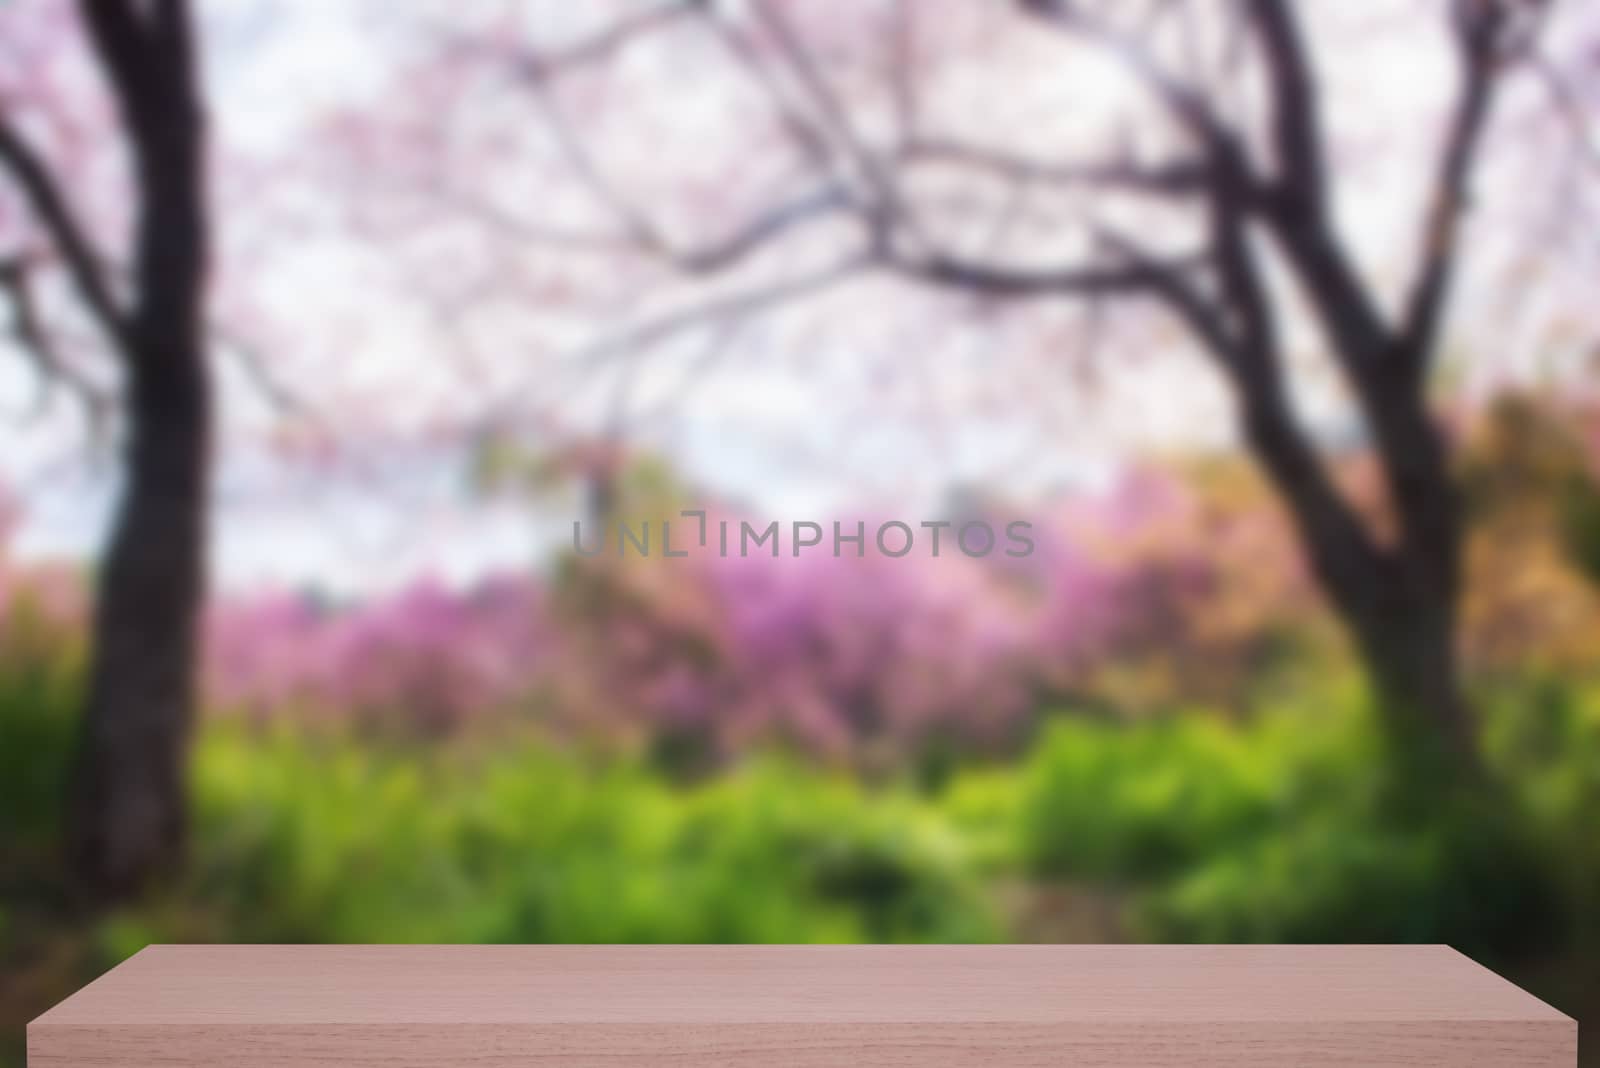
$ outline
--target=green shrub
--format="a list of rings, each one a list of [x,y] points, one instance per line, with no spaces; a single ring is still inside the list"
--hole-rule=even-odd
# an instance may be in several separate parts
[[[1243,841],[1271,832],[1296,813],[1335,798],[1367,793],[1375,787],[1369,733],[1346,701],[1307,714],[1292,710],[1268,715],[1247,727],[1203,712],[1134,725],[1061,719],[1051,725],[1025,766],[1020,830],[1026,863],[1036,874],[1136,881],[1168,877]]]
[[[1361,819],[1360,813],[1328,810],[1309,814],[1270,835],[1260,836],[1213,858],[1145,897],[1137,910],[1141,932],[1157,940],[1216,942],[1446,942],[1475,955],[1490,957],[1525,956],[1548,947],[1564,928],[1564,909],[1546,869],[1508,821],[1442,816],[1433,827],[1400,829]]]
[[[0,815],[0,881],[38,872],[44,858],[53,852],[60,837],[62,813],[82,691],[83,646],[81,640],[61,627],[24,594],[10,603],[0,624]]]
[[[1132,932],[1148,938],[1179,941],[1444,941],[1491,958],[1533,954],[1562,936],[1579,903],[1596,899],[1595,864],[1571,856],[1599,799],[1600,715],[1590,721],[1568,685],[1544,701],[1503,701],[1491,707],[1485,737],[1499,778],[1475,795],[1437,799],[1436,807],[1397,809],[1385,803],[1379,735],[1359,699],[1330,697],[1305,710],[1283,709],[1242,724],[1198,714],[1137,725],[1063,720],[1051,727],[1023,770],[1020,833],[1024,860],[1037,876],[1113,882],[1129,891]]]
[[[908,794],[868,791],[848,779],[773,762],[758,762],[698,788],[676,789],[632,765],[592,766],[531,741],[485,751],[427,755],[360,744],[212,729],[196,755],[201,827],[189,893],[225,914],[235,937],[251,939],[372,941],[714,941],[972,940],[997,934],[977,887],[966,877],[959,839],[932,810]]]

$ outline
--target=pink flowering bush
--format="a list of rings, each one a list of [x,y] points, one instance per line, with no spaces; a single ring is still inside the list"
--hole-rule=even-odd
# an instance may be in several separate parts
[[[1201,670],[1221,674],[1242,634],[1263,626],[1260,605],[1219,627],[1218,593],[1243,556],[1257,571],[1261,605],[1284,606],[1284,589],[1300,580],[1293,566],[1262,567],[1294,556],[1280,530],[1208,505],[1169,475],[1137,472],[1103,495],[1075,498],[1035,518],[1031,554],[966,556],[948,533],[937,557],[925,538],[905,557],[887,557],[872,544],[834,556],[828,544],[794,555],[789,544],[739,553],[737,514],[713,513],[710,531],[726,520],[734,532],[731,552],[720,554],[714,532],[702,548],[681,522],[674,535],[686,558],[615,551],[565,557],[551,578],[506,577],[460,592],[427,581],[392,596],[341,607],[284,595],[223,603],[212,612],[206,670],[214,705],[258,718],[290,712],[370,728],[439,732],[500,713],[530,719],[557,734],[648,751],[685,770],[712,766],[755,745],[778,743],[858,766],[890,766],[936,742],[985,751],[1015,748],[1038,709],[1068,698],[1151,704],[1169,700]],[[1128,677],[1147,681],[1130,692]]]
[[[211,700],[222,708],[261,717],[297,710],[368,726],[407,728],[432,733],[454,728],[516,700],[531,687],[544,649],[539,632],[543,622],[540,591],[529,581],[504,579],[461,594],[424,581],[394,596],[344,608],[321,605],[310,597],[282,595],[221,603],[211,614],[207,645],[207,679]]]
[[[489,722],[531,723],[555,735],[647,753],[684,770],[711,768],[755,746],[778,744],[858,767],[894,767],[931,746],[994,752],[1012,751],[1025,739],[1039,710],[1066,704],[1126,713],[1191,700],[1235,700],[1259,665],[1263,635],[1303,625],[1308,587],[1285,529],[1257,497],[1236,501],[1154,469],[1134,472],[1104,493],[1069,498],[1033,516],[1031,554],[966,556],[948,531],[937,557],[923,536],[908,555],[894,559],[878,551],[869,532],[861,557],[823,545],[793,556],[789,542],[740,556],[734,513],[712,513],[736,531],[729,555],[694,544],[691,522],[673,530],[684,559],[607,550],[596,556],[566,555],[550,575],[508,574],[463,590],[425,579],[397,592],[341,604],[303,592],[224,597],[210,605],[203,661],[206,707],[212,713],[382,733],[435,735]],[[14,627],[20,603],[80,635],[87,619],[87,583],[74,570],[0,567],[0,637]],[[1014,513],[995,505],[987,519],[999,531]]]

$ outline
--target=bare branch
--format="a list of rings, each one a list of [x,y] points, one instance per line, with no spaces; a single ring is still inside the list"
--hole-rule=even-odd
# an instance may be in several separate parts
[[[1250,0],[1250,21],[1260,39],[1271,88],[1272,112],[1272,137],[1278,168],[1276,183],[1280,195],[1289,199],[1297,209],[1320,217],[1325,210],[1325,170],[1319,112],[1314,81],[1292,5],[1282,0]]]
[[[1179,266],[1161,259],[1122,232],[1098,226],[1096,230],[1103,243],[1130,263],[1141,266],[1149,274],[1151,291],[1192,330],[1207,350],[1230,371],[1237,365],[1236,341],[1230,336],[1225,314],[1202,294]]]
[[[858,134],[845,108],[817,67],[813,58],[786,17],[778,7],[763,0],[755,0],[754,9],[802,86],[810,96],[834,138],[843,148],[876,200],[872,207],[879,229],[898,223],[915,239],[921,239],[916,219],[891,173]]]
[[[914,138],[920,122],[921,112],[917,81],[918,41],[916,7],[910,0],[894,0],[890,15],[891,21],[887,77],[894,106],[895,121],[899,139],[903,142]]]
[[[1578,93],[1547,55],[1530,55],[1530,64],[1546,88],[1555,106],[1568,126],[1576,149],[1596,175],[1600,175],[1600,143],[1590,133],[1587,111]]]
[[[210,335],[220,343],[222,353],[230,354],[245,376],[272,408],[281,413],[321,424],[323,420],[310,404],[295,390],[283,383],[270,367],[270,362],[254,344],[238,332],[220,323],[211,324]]]
[[[561,369],[589,371],[619,359],[630,359],[655,346],[706,326],[723,331],[789,303],[810,297],[860,276],[880,265],[876,254],[870,248],[815,270],[682,307],[558,357]],[[481,421],[487,428],[502,425],[530,396],[526,386],[515,394],[491,405]],[[548,385],[552,378],[548,377],[541,384]]]
[[[827,215],[860,208],[846,191],[832,184],[762,214],[733,233],[709,245],[695,248],[678,248],[645,213],[612,184],[553,99],[536,60],[519,59],[519,69],[543,111],[571,168],[601,204],[617,217],[624,231],[623,243],[664,260],[688,273],[703,274],[731,265],[769,241],[803,223]]]
[[[679,408],[698,386],[703,385],[706,377],[729,352],[747,326],[747,322],[742,313],[736,313],[713,325],[703,348],[684,368],[676,385],[650,408],[643,411],[630,414],[619,409],[613,429],[619,433],[624,429],[622,421],[637,427],[653,422],[665,421],[670,413]]]
[[[567,70],[605,61],[635,40],[691,15],[697,14],[707,5],[700,0],[675,0],[628,16],[574,44],[529,58],[537,65],[537,72],[542,77],[549,77]]]
[[[1275,486],[1288,502],[1314,567],[1332,596],[1350,613],[1371,612],[1378,596],[1371,577],[1383,571],[1383,554],[1354,508],[1334,484],[1314,445],[1295,416],[1283,383],[1283,363],[1273,310],[1263,288],[1258,263],[1250,245],[1243,203],[1225,182],[1215,188],[1211,211],[1213,260],[1217,271],[1229,327],[1232,362],[1225,365],[1238,399],[1244,435]],[[1359,391],[1370,382],[1370,377],[1353,373]]]
[[[636,352],[666,340],[699,325],[749,317],[792,301],[833,287],[870,269],[878,263],[877,257],[869,250],[820,269],[729,295],[722,296],[676,311],[581,350],[573,358],[585,361],[610,355]]]
[[[539,106],[556,141],[570,168],[600,204],[617,216],[632,241],[649,250],[660,251],[666,247],[664,238],[649,218],[629,201],[611,182],[569,122],[552,94],[541,61],[534,55],[519,55],[516,60],[516,70]]]
[[[677,250],[663,250],[664,255],[680,269],[690,274],[708,274],[734,264],[768,243],[802,225],[831,215],[860,214],[860,207],[844,188],[826,186],[810,194],[776,206],[716,241],[699,247]]]
[[[1507,15],[1498,3],[1486,2],[1461,5],[1456,27],[1462,84],[1440,158],[1425,225],[1420,262],[1409,295],[1401,329],[1407,353],[1419,371],[1426,366],[1432,352],[1456,257],[1459,225],[1468,198],[1467,184],[1498,80],[1500,40]]]
[[[1198,160],[1181,160],[1167,164],[1144,165],[1128,162],[1074,165],[1052,163],[955,141],[936,138],[914,138],[901,148],[900,157],[908,166],[923,163],[946,163],[989,172],[998,177],[1012,180],[1069,186],[1080,185],[1158,196],[1174,196],[1206,192],[1212,181],[1210,165]]]
[[[780,80],[752,43],[731,23],[710,13],[712,8],[707,4],[707,25],[734,61],[756,85],[772,106],[782,127],[802,159],[821,168],[829,164],[832,154],[826,135],[810,117],[796,110],[788,99]]]
[[[1253,0],[1251,11],[1274,75],[1278,95],[1276,129],[1281,173],[1270,187],[1253,171],[1236,135],[1198,92],[1169,75],[1134,40],[1086,17],[1060,0],[1023,0],[1028,9],[1103,46],[1161,101],[1201,145],[1204,164],[1182,164],[1182,169],[1097,176],[1120,180],[1121,188],[1155,192],[1203,191],[1226,200],[1230,216],[1228,247],[1241,248],[1247,217],[1261,216],[1272,224],[1342,355],[1379,352],[1386,337],[1381,320],[1339,246],[1325,226],[1320,209],[1324,179],[1310,72],[1291,16],[1274,0]]]
[[[1150,265],[1132,262],[1109,264],[1089,264],[1050,269],[1013,268],[964,260],[946,256],[935,256],[924,259],[902,258],[886,253],[881,261],[883,266],[911,279],[938,286],[958,288],[981,295],[1011,298],[1030,298],[1127,294],[1135,295],[1156,290],[1160,284],[1157,271]],[[1182,270],[1178,265],[1167,264],[1165,270]]]
[[[31,359],[39,376],[40,385],[37,408],[42,410],[49,399],[51,386],[64,385],[81,403],[92,432],[98,437],[109,423],[113,400],[112,394],[74,368],[60,353],[39,312],[31,284],[30,273],[39,266],[22,255],[0,262],[0,287],[10,302],[12,333],[20,350]]]
[[[857,139],[845,113],[783,16],[759,7],[763,24],[778,42],[779,50],[839,141],[845,145],[882,205],[868,205],[833,178],[808,194],[766,210],[727,235],[700,246],[681,247],[613,183],[556,101],[550,80],[572,64],[604,59],[625,43],[684,14],[697,14],[774,101],[806,157],[821,163],[828,155],[828,135],[789,107],[781,87],[747,42],[698,0],[685,0],[626,20],[574,48],[550,56],[521,51],[510,58],[514,72],[537,101],[569,167],[599,203],[618,219],[623,233],[600,241],[584,239],[583,244],[612,244],[652,256],[690,275],[708,274],[734,264],[802,224],[847,213],[864,218],[870,232],[881,235],[891,220],[909,224],[890,175]],[[550,236],[544,227],[531,230],[535,240]]]
[[[645,251],[629,233],[571,227],[526,218],[489,198],[476,196],[441,183],[428,183],[422,191],[463,217],[479,223],[491,234],[533,244],[558,248],[564,251],[603,254],[620,254]]]
[[[654,256],[690,274],[705,274],[732,265],[765,244],[805,222],[851,210],[861,212],[860,204],[834,182],[794,201],[776,206],[723,238],[705,246],[684,248],[676,246],[645,212],[612,183],[555,100],[546,77],[552,67],[537,55],[521,54],[514,58],[515,70],[540,107],[571,170],[604,208],[617,217],[623,231],[618,235],[593,237],[577,235],[582,244],[597,247],[608,244]],[[574,235],[519,224],[515,228],[539,241],[555,237],[570,241]],[[505,218],[500,211],[479,203],[473,209],[496,218]],[[636,24],[634,34],[655,22]]]
[[[1264,56],[1273,90],[1273,140],[1278,168],[1271,183],[1265,215],[1344,366],[1361,390],[1371,385],[1373,373],[1390,348],[1387,327],[1330,226],[1326,209],[1326,166],[1321,147],[1320,121],[1312,74],[1291,6],[1282,0],[1251,0],[1249,15]]]
[[[1284,497],[1324,588],[1344,611],[1361,618],[1381,609],[1383,576],[1387,575],[1386,557],[1346,499],[1338,491],[1316,451],[1283,401],[1268,405],[1244,404],[1242,414],[1246,436],[1273,484]]]
[[[70,276],[93,316],[114,345],[121,346],[126,342],[128,326],[99,264],[99,256],[45,165],[7,121],[0,114],[0,159],[20,189],[66,264]]]
[[[1200,93],[1170,74],[1131,37],[1085,15],[1066,0],[1018,0],[1024,10],[1063,30],[1080,35],[1102,47],[1159,100],[1170,114],[1213,154],[1225,151],[1238,157],[1242,166],[1242,154],[1237,151],[1233,134]]]
[[[1238,194],[1224,181],[1214,187],[1210,209],[1212,256],[1231,323],[1230,335],[1235,345],[1239,388],[1244,392],[1247,404],[1282,405],[1278,365],[1278,340],[1274,312],[1263,291],[1259,268],[1249,243],[1244,207]]]

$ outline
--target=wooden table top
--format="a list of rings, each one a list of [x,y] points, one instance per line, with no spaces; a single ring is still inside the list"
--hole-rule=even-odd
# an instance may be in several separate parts
[[[599,1065],[603,1064],[760,1065],[1179,1065],[1231,1064],[1574,1065],[1577,1027],[1568,1017],[1444,946],[158,946],[145,950],[37,1019],[29,1028],[30,1066],[228,1064],[235,1068],[287,1065]]]

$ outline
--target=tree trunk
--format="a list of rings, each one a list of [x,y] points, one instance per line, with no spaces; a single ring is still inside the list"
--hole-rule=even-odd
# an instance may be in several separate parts
[[[1288,505],[1316,577],[1356,645],[1387,733],[1394,781],[1443,784],[1478,780],[1481,767],[1470,709],[1460,687],[1456,642],[1463,530],[1457,490],[1441,436],[1427,414],[1418,389],[1405,382],[1389,382],[1369,411],[1378,455],[1400,531],[1395,545],[1379,545],[1325,479],[1318,457],[1275,393],[1261,393],[1245,406],[1246,437],[1255,456]]]
[[[203,121],[196,92],[187,11],[179,0],[161,0],[140,10],[104,0],[85,0],[81,9],[116,90],[134,157],[140,212],[135,242],[137,290],[121,341],[127,434],[124,451],[122,497],[99,579],[87,700],[70,809],[70,852],[75,870],[88,892],[102,898],[128,895],[176,862],[184,842],[186,826],[185,762],[195,702],[198,631],[204,584],[206,499],[211,409],[203,330],[207,240],[203,180]]]
[[[1399,531],[1398,543],[1381,554],[1378,581],[1371,602],[1352,607],[1351,622],[1384,712],[1401,776],[1425,774],[1443,789],[1451,782],[1475,781],[1482,772],[1472,714],[1460,686],[1457,641],[1464,529],[1459,493],[1444,437],[1427,411],[1419,369],[1427,365],[1421,353],[1395,347],[1366,388],[1368,416]]]
[[[87,704],[75,783],[72,829],[75,870],[96,896],[125,896],[177,862],[185,835],[185,758],[194,705],[195,652],[202,588],[207,400],[200,350],[194,345],[185,350],[140,355],[144,364],[170,363],[159,373],[145,373],[147,399],[138,406],[126,455],[124,497],[100,577]]]
[[[1372,617],[1350,621],[1387,730],[1396,777],[1401,781],[1423,782],[1431,789],[1475,779],[1481,770],[1470,708],[1460,687],[1455,642],[1456,634],[1454,605],[1437,595],[1407,592],[1393,596],[1390,609]]]

